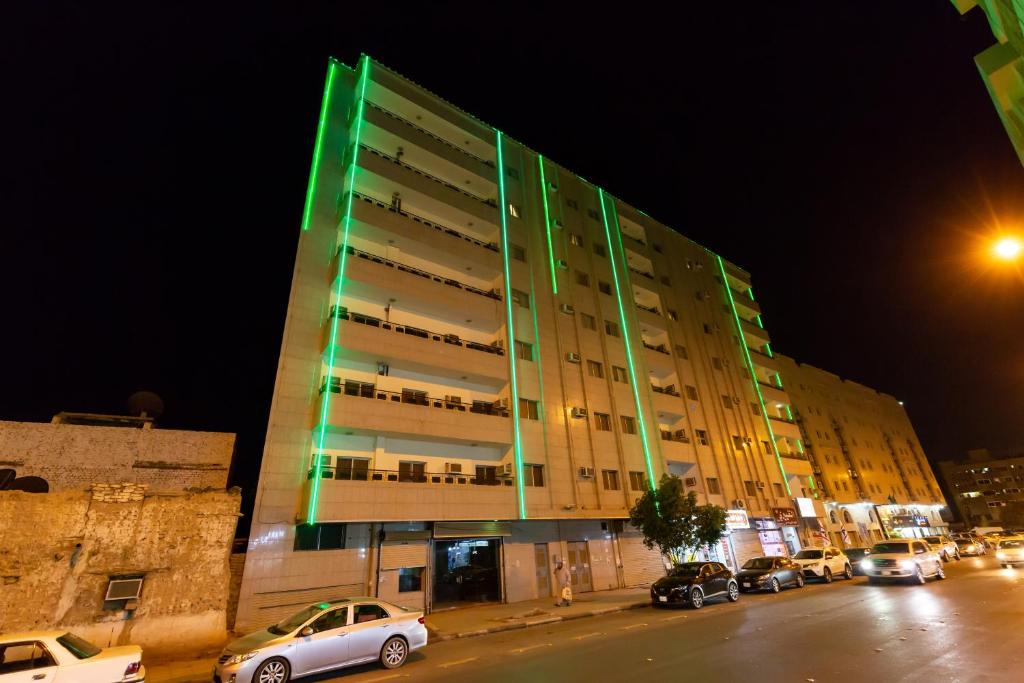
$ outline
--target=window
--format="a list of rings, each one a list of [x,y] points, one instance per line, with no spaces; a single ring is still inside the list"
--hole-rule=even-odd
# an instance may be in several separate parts
[[[335,474],[334,478],[340,480],[353,480],[364,481],[368,480],[369,464],[369,459],[337,457],[336,462]]]
[[[311,525],[307,524],[296,525],[295,532],[294,551],[342,549],[345,545],[346,525],[341,523],[320,523]]]
[[[612,366],[613,372],[613,377],[614,381],[628,384],[629,381],[626,369],[622,367],[616,366]]]
[[[660,276],[660,281],[663,285],[667,286],[671,286],[671,281],[669,277],[667,276]]]
[[[605,248],[603,245],[595,243],[593,246],[594,254],[600,257],[606,257],[607,253]]]
[[[584,313],[580,313],[581,326],[585,329],[596,330],[596,319],[594,316]]]
[[[707,488],[707,493],[710,494],[720,495],[722,491],[720,485],[718,478],[708,477],[710,478],[706,478]]]
[[[511,297],[513,301],[521,307],[529,309],[530,307],[530,298],[529,294],[513,288],[511,291]]]
[[[10,678],[22,681],[51,678],[44,673],[31,676],[17,673],[32,670],[58,666],[56,662],[47,650],[42,642],[35,641],[6,643],[2,649],[3,656],[0,660],[0,675],[7,679],[7,674],[11,674]]]
[[[712,329],[710,325],[706,323],[705,322],[702,326],[705,334],[712,334]]]
[[[603,281],[599,281],[599,291],[603,294],[610,295],[612,294],[611,289],[611,285],[608,283]]]
[[[587,360],[587,367],[588,375],[592,377],[599,378],[604,378],[603,367],[602,363],[590,360]]]
[[[578,203],[576,200],[568,199],[566,201],[566,205],[570,208],[576,210],[578,210]]]
[[[425,469],[425,463],[413,461],[399,461],[399,481],[406,482],[417,482],[421,483],[426,482]]]
[[[637,430],[636,421],[634,417],[622,415],[620,417],[623,434],[636,434]]]
[[[419,592],[423,590],[422,583],[424,567],[407,567],[399,569],[399,585],[398,589],[399,593],[408,592]]]
[[[510,243],[509,248],[511,257],[516,260],[524,262],[526,261],[526,253],[524,248],[518,245]]]
[[[595,424],[595,428],[600,431],[611,431],[610,420],[610,415],[602,413],[594,413]]]
[[[377,604],[364,604],[355,606],[355,617],[353,621],[355,624],[389,618],[390,614]]]
[[[777,482],[773,482],[772,485],[775,498],[780,498],[784,497],[784,492],[783,488],[781,484]]]
[[[600,220],[601,218],[599,214],[596,210],[587,208],[587,213],[589,217],[595,220]]]
[[[676,311],[672,309],[666,309],[669,320],[676,321],[678,320],[678,315]]]
[[[529,464],[524,464],[523,469],[523,480],[525,486],[541,487],[544,486],[543,465]]]
[[[723,366],[720,358],[716,357],[712,357],[712,365],[715,370],[722,370]]]
[[[756,497],[756,490],[754,482],[749,480],[745,480],[744,484],[746,495],[749,497]]]
[[[619,490],[620,488],[618,471],[614,470],[602,470],[602,476],[604,489],[609,490]]]
[[[508,210],[510,215],[515,218],[520,218],[521,216],[519,207],[515,205],[510,203],[508,206]]]
[[[845,480],[842,480],[841,482],[843,490],[845,491],[849,491],[848,486]]]
[[[709,445],[708,435],[706,431],[704,430],[695,429],[694,432],[699,444],[706,446]]]
[[[519,173],[517,169],[510,167],[506,167],[505,171],[508,176],[513,179],[519,180]]]
[[[766,455],[772,455],[772,450],[770,442],[762,439],[761,443],[763,452]]]
[[[583,240],[582,236],[576,233],[569,232],[569,240],[571,245],[579,247],[583,247]]]
[[[843,516],[844,522],[848,524],[852,524],[853,522],[852,516],[851,516],[849,511],[845,509],[843,511]]]
[[[750,404],[752,412],[753,415],[758,416],[761,414],[759,405],[755,402],[751,402]]]
[[[685,385],[685,391],[686,395],[689,400],[698,401],[699,399],[698,393],[696,387],[689,385]]]
[[[323,614],[314,621],[310,626],[315,633],[318,633],[344,627],[348,625],[348,607],[342,607],[330,611]]]
[[[584,272],[577,270],[575,274],[576,283],[579,285],[589,287],[590,285],[590,278],[588,274]]]
[[[646,478],[644,472],[640,471],[629,471],[630,489],[634,491],[642,491],[646,489]]]
[[[619,330],[617,324],[609,321],[605,321],[605,331],[607,335],[615,337],[619,337]]]
[[[539,420],[538,405],[538,401],[523,398],[519,398],[519,405],[520,419]]]
[[[675,345],[675,349],[677,356],[683,359],[688,359],[688,353],[684,345]]]
[[[731,397],[725,395],[721,395],[721,399],[724,407],[727,411],[733,408],[733,403]]]
[[[732,439],[733,445],[735,450],[740,452],[744,451],[745,442],[741,436],[737,435],[732,435]]]
[[[516,357],[522,360],[529,361],[534,361],[533,352],[533,345],[519,340],[514,340]]]

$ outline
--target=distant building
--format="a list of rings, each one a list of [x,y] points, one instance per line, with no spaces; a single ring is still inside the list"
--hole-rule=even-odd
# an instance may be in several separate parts
[[[1024,164],[1024,4],[1018,0],[951,0],[961,14],[977,6],[983,10],[998,42],[976,56],[975,61],[995,106],[1019,158]]]
[[[1024,527],[1024,453],[1017,451],[992,454],[986,448],[967,451],[966,459],[939,462],[939,468],[954,505],[960,513],[960,517],[968,527],[989,526]]]
[[[239,490],[225,490],[234,447],[234,434],[155,429],[151,420],[129,417],[61,414],[52,423],[0,422],[0,632],[66,627],[102,646],[138,643],[149,652],[217,646],[225,639],[230,575],[229,558],[240,506]]]

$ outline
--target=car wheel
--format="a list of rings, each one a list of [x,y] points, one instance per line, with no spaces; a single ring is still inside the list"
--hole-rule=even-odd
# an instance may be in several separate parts
[[[833,579],[831,570],[827,567],[824,568],[823,577],[825,583],[832,583]]]
[[[853,571],[851,565],[847,564],[844,569],[844,578],[848,580],[852,580],[853,576]]]
[[[941,562],[936,562],[936,571],[935,575],[938,580],[945,580],[946,576]]]
[[[253,676],[253,683],[284,683],[290,679],[290,668],[288,662],[281,658],[270,658],[260,664]]]
[[[961,556],[959,550],[957,550],[954,556],[956,561],[961,561]]]
[[[781,591],[781,587],[780,583],[777,578],[771,578],[770,588],[771,592],[775,593],[779,593]]]
[[[690,596],[690,603],[693,609],[699,609],[703,607],[704,601],[704,597],[700,589],[696,587],[691,589]]]
[[[727,589],[727,596],[730,602],[734,602],[738,601],[739,597],[739,590],[738,585],[734,582],[729,582]]]
[[[926,583],[926,579],[920,565],[918,565],[914,576],[913,581],[918,584],[922,584],[922,585]]]
[[[797,574],[796,579],[796,585],[798,588],[802,588],[805,584],[805,580],[802,574]]]
[[[950,559],[947,552],[943,551],[942,555],[941,553],[941,558],[943,562],[948,562],[951,560]]]
[[[388,639],[383,646],[380,655],[380,661],[383,666],[388,669],[394,669],[403,665],[408,655],[408,646],[404,639],[397,636]]]

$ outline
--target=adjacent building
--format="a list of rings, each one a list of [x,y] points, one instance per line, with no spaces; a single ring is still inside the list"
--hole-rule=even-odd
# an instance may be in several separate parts
[[[732,534],[712,555],[732,565],[754,555],[781,554],[800,548],[793,497],[814,489],[811,463],[801,451],[801,436],[748,272],[366,56],[353,68],[331,61],[328,70],[241,593],[237,628],[264,624],[306,602],[369,593],[406,605],[433,609],[491,600],[518,601],[552,594],[553,564],[566,560],[577,592],[645,583],[665,572],[662,560],[624,522],[634,501],[666,473],[677,474],[700,499],[729,508]]]
[[[1018,0],[951,0],[962,14],[975,7],[980,7],[985,13],[997,43],[976,56],[975,61],[988,91],[1019,158],[1024,164],[1024,5]]]
[[[945,503],[932,470],[901,402],[891,396],[781,355],[776,355],[780,373],[792,402],[793,413],[802,434],[802,447],[813,468],[817,500],[824,504],[826,530],[834,545],[867,546],[881,539],[894,536],[921,536],[943,532],[947,526],[940,515]]]
[[[948,492],[961,520],[969,527],[982,526],[1002,526],[1006,528],[1024,527],[1024,455],[1019,452],[991,453],[986,449],[975,449],[967,452],[965,460],[939,462],[939,468]]]

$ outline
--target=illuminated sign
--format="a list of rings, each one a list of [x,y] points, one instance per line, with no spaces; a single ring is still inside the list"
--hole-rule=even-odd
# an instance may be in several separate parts
[[[795,498],[796,502],[798,506],[801,517],[817,517],[812,499],[808,498]]]
[[[726,528],[731,530],[740,529],[749,529],[749,520],[746,511],[741,509],[726,510]]]
[[[798,526],[798,519],[796,510],[790,507],[774,507],[771,509],[775,521],[781,526]],[[811,507],[813,512],[813,504]]]

